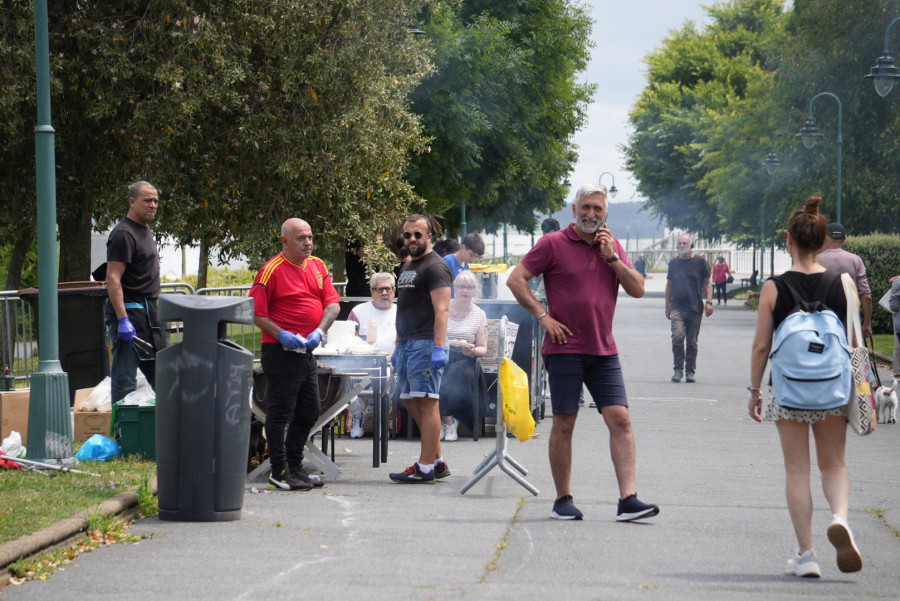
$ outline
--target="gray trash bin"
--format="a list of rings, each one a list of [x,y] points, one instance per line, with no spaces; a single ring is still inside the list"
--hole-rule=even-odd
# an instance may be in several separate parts
[[[245,297],[216,297],[181,295],[161,295],[158,308],[159,321],[183,321],[183,340],[157,353],[156,385],[156,446],[159,516],[161,520],[184,521],[228,521],[240,519],[244,489],[250,421],[249,397],[252,383],[252,353],[225,338],[227,323],[253,324],[253,301]]]

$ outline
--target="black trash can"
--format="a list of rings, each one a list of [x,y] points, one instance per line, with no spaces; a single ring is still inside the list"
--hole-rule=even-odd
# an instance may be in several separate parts
[[[70,405],[74,400],[75,390],[94,387],[110,373],[110,356],[106,333],[104,312],[108,293],[104,282],[84,281],[80,282],[64,282],[58,284],[58,328],[59,358],[62,368],[68,375]],[[31,305],[39,331],[39,288],[33,287],[19,291],[19,296]]]
[[[159,516],[161,520],[182,521],[230,521],[240,519],[243,498],[250,430],[250,394],[253,377],[251,352],[225,338],[228,323],[253,324],[253,300],[246,297],[216,297],[181,295],[161,295],[158,306],[159,321],[183,321],[183,340],[157,353],[156,384],[156,448]]]

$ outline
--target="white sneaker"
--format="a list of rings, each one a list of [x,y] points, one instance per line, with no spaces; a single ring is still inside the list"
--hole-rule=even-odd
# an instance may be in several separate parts
[[[802,554],[797,553],[787,561],[785,573],[790,575],[802,577],[815,578],[821,578],[821,573],[814,550],[811,549]]]
[[[832,523],[828,526],[827,533],[828,539],[835,548],[837,553],[837,564],[840,571],[847,573],[860,571],[862,568],[862,558],[855,544],[852,533],[845,521],[834,514]]]
[[[441,430],[440,439],[441,441],[445,440],[445,438],[447,430],[447,424],[446,424],[442,422],[441,426]]]
[[[456,441],[458,438],[457,429],[459,424],[455,417],[453,424],[446,424],[446,431],[444,440],[449,441]]]
[[[352,416],[351,423],[350,434],[351,438],[361,438],[364,436],[363,421],[363,416]]]

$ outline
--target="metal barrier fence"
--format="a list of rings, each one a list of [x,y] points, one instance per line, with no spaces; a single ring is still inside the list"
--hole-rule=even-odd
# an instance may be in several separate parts
[[[31,376],[37,368],[39,360],[38,337],[36,315],[30,303],[19,297],[18,291],[0,291],[0,377],[8,366],[17,386],[30,386]],[[261,334],[256,327],[241,324],[228,324],[227,338],[253,352],[255,361],[259,361]],[[195,290],[189,283],[165,283],[161,285],[163,294],[189,294],[246,296],[251,285]],[[182,331],[179,323],[174,323],[169,326],[171,342],[177,342],[181,340]]]
[[[19,297],[18,291],[0,291],[0,376],[7,367],[16,382],[25,381],[29,386],[31,375],[37,367],[38,357],[37,334],[33,310],[31,304]]]

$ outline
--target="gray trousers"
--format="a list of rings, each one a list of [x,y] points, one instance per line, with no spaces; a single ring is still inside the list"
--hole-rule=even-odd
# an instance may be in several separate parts
[[[675,370],[696,371],[696,362],[698,351],[698,337],[703,314],[699,312],[685,312],[673,309],[670,313],[672,339],[673,365]]]

